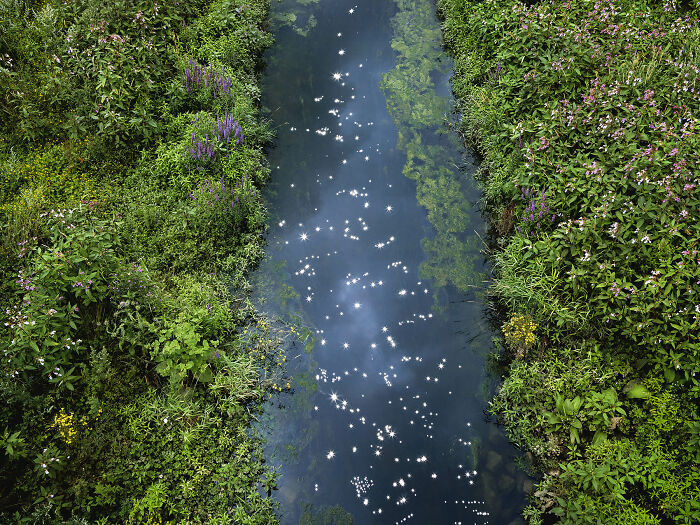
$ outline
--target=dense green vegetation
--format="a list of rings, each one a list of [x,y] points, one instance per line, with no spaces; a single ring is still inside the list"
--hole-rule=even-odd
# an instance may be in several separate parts
[[[507,368],[505,380],[492,404],[515,443],[527,451],[543,476],[524,515],[532,522],[648,524],[700,522],[700,339],[700,223],[698,108],[700,104],[700,10],[697,2],[592,1],[580,0],[547,2],[439,0],[445,42],[456,61],[453,89],[461,104],[463,137],[483,154],[481,181],[498,242],[492,254],[497,278],[492,293],[508,312],[504,324],[504,350],[499,358]]]
[[[265,213],[258,191],[269,175],[262,150],[270,135],[259,114],[257,80],[262,52],[272,41],[263,29],[269,0],[119,1],[1,0],[0,5],[0,331],[0,522],[5,523],[208,523],[266,524],[275,522],[273,503],[264,496],[275,486],[275,473],[263,465],[260,441],[248,426],[271,391],[289,388],[281,378],[280,337],[249,303],[246,275],[261,257]]]

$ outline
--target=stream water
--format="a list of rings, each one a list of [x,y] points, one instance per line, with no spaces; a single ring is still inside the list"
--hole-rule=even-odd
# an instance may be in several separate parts
[[[280,472],[278,498],[282,524],[448,524],[523,523],[518,516],[532,482],[516,465],[517,453],[485,413],[495,382],[485,369],[494,334],[486,317],[483,292],[488,285],[488,269],[481,252],[486,226],[476,206],[480,195],[472,179],[475,167],[446,123],[453,117],[449,84],[451,62],[441,49],[439,25],[432,0],[272,0],[272,17],[276,42],[266,57],[267,67],[262,87],[264,107],[277,132],[276,144],[269,154],[273,177],[266,194],[271,215],[268,258],[257,273],[255,284],[261,309],[308,335],[306,343],[290,343],[287,355],[293,390],[272,400],[258,429],[267,439],[267,458]]]

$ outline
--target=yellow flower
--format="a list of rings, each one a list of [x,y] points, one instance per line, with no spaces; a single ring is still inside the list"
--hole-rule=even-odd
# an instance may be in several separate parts
[[[74,417],[73,413],[66,413],[62,408],[59,413],[54,416],[54,420],[52,426],[50,427],[58,431],[60,437],[64,440],[66,444],[70,444],[74,439],[77,434],[77,430],[73,427]]]
[[[517,355],[521,357],[526,354],[529,349],[534,345],[537,339],[534,333],[538,326],[534,321],[530,315],[513,314],[510,320],[504,324],[503,331],[507,344],[516,351]]]

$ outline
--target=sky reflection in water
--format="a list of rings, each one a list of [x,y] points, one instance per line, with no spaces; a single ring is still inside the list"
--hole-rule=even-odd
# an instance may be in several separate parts
[[[348,523],[352,515],[355,524],[426,523],[521,523],[517,516],[529,479],[514,466],[515,453],[494,424],[485,422],[483,412],[492,388],[483,369],[491,335],[478,294],[487,273],[479,251],[484,226],[478,212],[470,207],[479,197],[471,181],[471,160],[461,157],[459,145],[441,124],[449,109],[449,63],[439,50],[439,26],[429,0],[323,2],[286,0],[273,6],[277,42],[268,57],[263,102],[278,129],[276,146],[269,155],[274,178],[268,192],[271,218],[268,260],[257,273],[257,287],[264,310],[285,319],[297,317],[314,332],[315,346],[310,354],[298,345],[288,348],[295,393],[278,399],[284,408],[270,407],[260,428],[269,440],[268,457],[281,471],[279,494],[283,523]],[[416,54],[406,49],[418,49],[412,38],[426,46]]]

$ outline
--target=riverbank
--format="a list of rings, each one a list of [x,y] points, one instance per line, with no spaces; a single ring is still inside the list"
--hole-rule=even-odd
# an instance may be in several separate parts
[[[39,3],[26,0],[0,7],[3,30],[0,40],[0,284],[2,359],[0,383],[0,520],[4,523],[275,523],[274,504],[263,495],[275,486],[275,473],[264,465],[260,440],[249,426],[271,392],[289,388],[282,377],[279,337],[249,301],[246,277],[262,256],[266,212],[258,192],[270,175],[262,149],[272,136],[259,113],[258,77],[262,54],[273,39],[265,30],[269,0],[170,3],[138,2],[101,4],[93,1]]]
[[[523,515],[535,524],[558,518],[565,523],[696,523],[700,518],[700,418],[698,412],[700,353],[698,314],[700,310],[698,148],[697,138],[699,17],[697,8],[629,2],[597,3],[585,1],[545,3],[439,0],[445,43],[455,60],[453,90],[460,103],[463,139],[483,154],[480,178],[497,245],[492,254],[496,273],[493,296],[507,311],[503,327],[503,351],[497,358],[508,371],[491,408],[505,424],[512,441],[529,453],[543,477]]]

